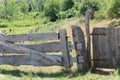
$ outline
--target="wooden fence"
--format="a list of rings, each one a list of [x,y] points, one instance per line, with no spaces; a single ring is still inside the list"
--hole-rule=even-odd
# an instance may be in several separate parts
[[[42,33],[26,34],[14,35],[1,35],[0,38],[0,52],[4,54],[4,55],[1,56],[0,57],[0,64],[9,64],[14,66],[25,65],[43,66],[62,66],[66,68],[70,68],[72,66],[73,62],[77,62],[78,66],[78,68],[82,70],[88,67],[87,54],[85,48],[84,34],[81,29],[80,27],[74,26],[72,27],[73,37],[73,41],[75,42],[69,41],[68,42],[68,38],[69,38],[65,29],[60,29],[58,33],[54,32]],[[24,42],[29,41],[48,41],[47,43],[35,44],[30,45],[28,44],[20,44],[20,42]],[[46,53],[49,52],[62,52],[62,55],[51,55]],[[76,57],[71,56],[70,53],[73,50],[77,51],[76,52]],[[15,53],[15,55],[5,55],[7,53],[7,54],[11,53]],[[19,45],[18,43],[19,42]],[[71,44],[72,43],[74,44]]]
[[[92,41],[93,45],[93,54],[94,66],[97,67],[103,67],[110,68],[119,67],[120,65],[120,28],[94,28],[92,35],[94,36],[92,36],[93,42]]]

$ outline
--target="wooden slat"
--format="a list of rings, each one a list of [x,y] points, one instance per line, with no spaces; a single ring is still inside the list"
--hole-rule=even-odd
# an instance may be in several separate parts
[[[106,28],[94,28],[92,34],[93,35],[106,35]]]
[[[25,55],[23,56],[0,56],[0,65],[3,64],[8,64],[14,66],[24,65],[28,65],[41,66],[56,66],[54,65],[59,66],[57,65],[61,66],[63,64],[51,63],[47,60],[45,59],[41,59],[39,56],[35,55],[30,56],[32,55]],[[61,57],[62,56],[58,56],[56,57]],[[53,56],[55,57],[57,56]]]
[[[106,35],[106,50],[107,52],[105,57],[107,60],[108,65],[107,63],[105,67],[113,67],[114,66],[113,61],[113,57],[112,56],[113,52],[112,54],[113,50],[113,46],[112,48],[113,44],[113,39],[114,41],[113,36],[113,29],[111,28],[107,28]]]
[[[34,50],[21,46],[7,42],[4,42],[4,40],[2,41],[1,39],[0,44],[0,45],[4,45],[2,46],[8,47],[17,51],[20,53],[24,53],[32,55],[36,55],[40,57],[39,58],[48,60],[51,64],[54,63],[55,63],[58,64],[56,63],[62,64],[59,62],[62,62],[61,58],[58,57],[54,57],[52,56],[39,51]]]
[[[98,35],[98,43],[97,43],[99,47],[98,46],[99,50],[98,48],[99,52],[99,55],[98,53],[99,57],[96,59],[104,59],[102,60],[104,61],[100,60],[96,62],[98,64],[97,67],[106,67],[104,66],[108,65],[108,63],[105,57],[107,51],[106,50],[106,35]]]
[[[62,54],[63,63],[64,67],[68,68],[71,67],[70,62],[70,57],[69,59],[70,55],[69,57],[68,43],[67,38],[67,33],[65,29],[61,29],[59,32],[60,38],[60,42]]]
[[[42,33],[30,34],[26,34],[12,35],[7,35],[2,37],[3,39],[10,42],[17,42],[26,41],[30,41],[43,40],[58,40],[59,39],[58,34],[59,33],[50,32],[52,33]],[[1,37],[0,37],[0,38],[1,38]]]
[[[119,49],[120,45],[119,47],[120,42],[119,44],[120,39],[118,38],[120,35],[120,28],[115,28],[114,31],[114,37],[115,41],[114,39],[115,45],[115,53],[112,53],[116,55],[112,56],[115,58],[116,64],[115,66],[118,67],[116,66],[120,66],[120,47]]]
[[[95,60],[98,59],[99,59],[99,46],[98,42],[99,38],[98,40],[98,35],[93,35],[92,37],[93,49],[93,61],[94,65],[92,66],[97,67],[99,66],[99,62]]]
[[[83,70],[84,70],[89,67],[89,63],[88,65],[89,62],[88,55],[86,52],[85,45],[84,34],[81,28],[77,26],[72,26],[73,42],[74,42],[74,43],[76,54],[77,61],[78,69]],[[82,45],[81,49],[76,47],[77,45],[78,44],[82,44]],[[78,59],[82,59],[80,58],[83,57],[83,60],[82,61]],[[83,63],[83,61],[84,61],[84,62]]]
[[[51,42],[51,43],[37,44],[33,45],[35,44],[31,45],[20,45],[22,46],[30,49],[39,51],[44,52],[57,52],[61,51],[60,42]],[[13,49],[0,45],[0,52],[9,53],[19,53],[19,52]]]

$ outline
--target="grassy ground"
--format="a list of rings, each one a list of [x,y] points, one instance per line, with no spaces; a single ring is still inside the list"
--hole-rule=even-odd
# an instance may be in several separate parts
[[[26,19],[22,20],[16,20],[9,22],[8,21],[4,21],[0,22],[0,29],[5,30],[6,30],[7,34],[22,34],[27,32],[31,30],[37,28],[35,27],[39,27],[37,26],[43,24],[46,22],[46,19]]]
[[[102,71],[96,72],[90,73],[92,72],[84,72],[78,71],[74,68],[73,68],[70,70],[65,70],[64,68],[60,67],[55,67],[57,66],[51,67],[41,67],[25,66],[14,67],[7,65],[3,65],[1,66],[0,67],[0,80],[119,80],[120,78],[120,71],[119,69],[115,70],[114,71],[110,73]]]

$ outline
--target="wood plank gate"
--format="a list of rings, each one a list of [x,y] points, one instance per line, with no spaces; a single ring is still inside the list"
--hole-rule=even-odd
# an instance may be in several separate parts
[[[94,36],[92,36],[93,50],[93,56],[94,66],[97,67],[113,68],[120,66],[120,28],[94,28],[92,35]]]
[[[44,33],[26,34],[14,35],[1,35],[0,38],[0,52],[5,54],[1,55],[3,56],[0,56],[0,64],[7,64],[15,66],[24,65],[44,66],[62,66],[66,68],[70,68],[72,66],[73,62],[77,62],[78,66],[78,68],[82,70],[88,67],[87,60],[87,56],[85,47],[84,34],[80,28],[81,27],[73,26],[72,29],[73,37],[73,41],[75,42],[69,41],[68,40],[68,36],[66,30],[64,29],[59,30],[59,32],[58,33],[54,32]],[[29,45],[30,44],[24,44],[21,42],[27,42],[30,41],[43,41],[41,42],[47,41],[47,43],[41,43]],[[62,55],[51,55],[46,53],[49,52],[62,52]],[[72,57],[70,54],[70,53],[72,50],[76,50],[76,57]],[[6,55],[6,53],[15,53],[15,55]],[[70,44],[73,43],[75,44]]]

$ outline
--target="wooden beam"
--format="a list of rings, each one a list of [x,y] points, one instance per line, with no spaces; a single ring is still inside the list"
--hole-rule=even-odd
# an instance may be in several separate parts
[[[2,45],[6,47],[8,47],[17,51],[20,53],[24,53],[32,55],[36,55],[40,57],[39,58],[48,60],[51,64],[61,64],[62,61],[60,57],[54,57],[51,55],[46,54],[39,51],[33,50],[19,45],[14,44],[7,42],[2,42],[5,40],[1,40],[0,43],[0,45]]]
[[[59,33],[50,32],[52,33],[43,33],[29,34],[24,34],[12,35],[1,36],[3,37],[0,36],[1,39],[2,37],[5,41],[12,42],[16,42],[27,41],[31,41],[44,40],[58,40],[59,39],[58,34]]]
[[[53,42],[49,43],[38,44],[28,45],[19,45],[33,50],[35,50],[43,52],[57,52],[61,51],[60,44],[60,42]],[[13,49],[0,45],[0,52],[9,53],[18,53],[20,52]]]
[[[92,34],[90,35],[106,35],[106,29],[108,28],[94,28]]]
[[[72,26],[72,29],[73,41],[76,53],[76,56],[78,69],[82,70],[86,70],[84,69],[88,68],[89,64],[88,63],[89,59],[88,58],[89,55],[86,53],[85,42],[84,38],[84,34],[81,28],[77,26]],[[80,45],[78,46],[78,43]],[[81,48],[77,48],[79,47],[80,47]]]
[[[31,55],[33,56],[29,55],[19,56],[21,55],[17,56],[19,55],[15,56],[0,56],[0,65],[3,64],[8,64],[14,66],[24,65],[28,65],[41,66],[61,66],[62,64],[55,63],[51,63],[47,60],[45,59],[41,59],[39,56],[35,55]],[[63,57],[59,55],[55,55],[57,56],[53,56],[56,57]]]
[[[92,67],[90,60],[91,58],[91,44],[90,31],[90,24],[91,14],[90,16],[92,9],[91,8],[89,9],[85,12],[85,22],[86,32],[86,36],[87,50],[87,54],[89,54],[88,58],[89,56],[89,67]]]
[[[65,29],[61,29],[59,32],[60,38],[60,42],[62,54],[63,63],[64,67],[68,68],[71,67],[70,63],[70,59],[69,56],[70,58],[69,53],[68,44],[67,37],[67,33]]]

